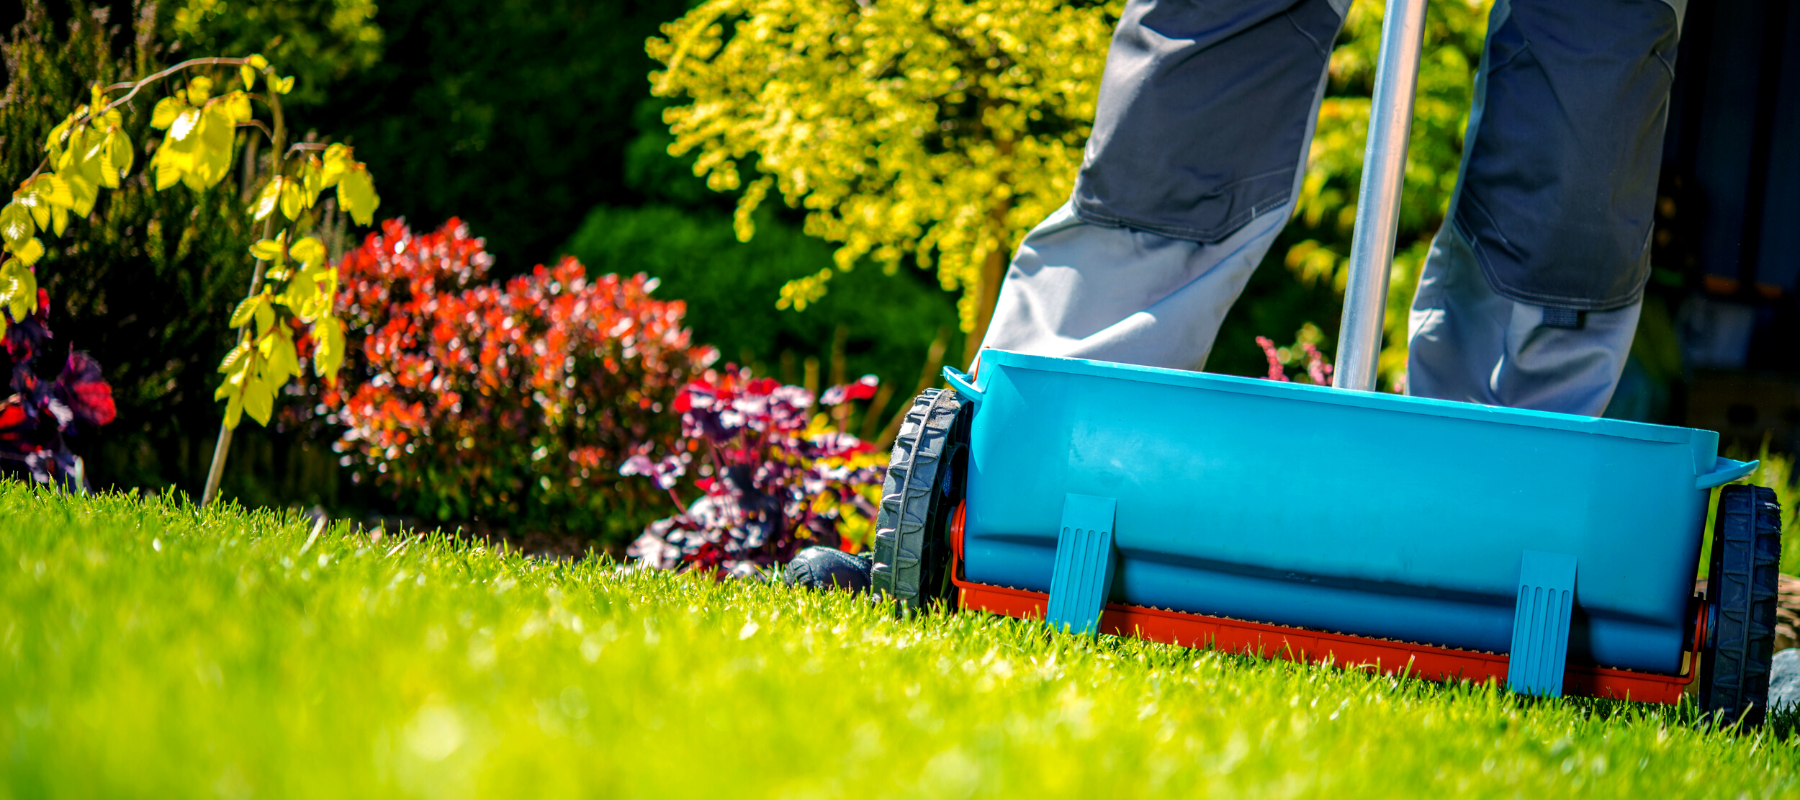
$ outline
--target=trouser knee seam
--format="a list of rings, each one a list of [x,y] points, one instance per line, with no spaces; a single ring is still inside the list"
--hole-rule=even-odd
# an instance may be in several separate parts
[[[1283,18],[1299,33],[1311,42],[1320,56],[1329,61],[1330,55],[1329,47],[1321,42],[1303,27],[1294,18],[1292,12],[1284,12]]]

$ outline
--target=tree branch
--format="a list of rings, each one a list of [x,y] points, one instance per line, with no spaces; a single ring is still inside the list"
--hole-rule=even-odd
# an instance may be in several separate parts
[[[238,58],[213,57],[187,60],[134,82],[120,83],[106,87],[106,91],[130,88],[128,93],[108,104],[105,108],[98,111],[91,110],[85,118],[91,120],[95,114],[102,114],[124,104],[134,97],[144,86],[192,66],[210,65],[215,66],[240,66],[248,64],[248,59]]]
[[[145,86],[189,67],[209,65],[214,66],[240,66],[249,64],[248,58],[211,57],[207,58],[190,59],[133,82],[116,83],[105,87],[103,91],[109,92],[125,89],[131,89],[128,93],[109,103],[104,108],[97,110],[90,109],[88,113],[74,120],[75,124],[91,121],[97,116],[112,110],[128,102]],[[40,163],[23,182],[27,183],[39,176],[48,164],[48,156]]]
[[[259,120],[253,119],[237,123],[237,127],[248,127],[257,129],[264,133],[267,137],[273,140],[274,136],[273,132],[269,128],[269,127]]]

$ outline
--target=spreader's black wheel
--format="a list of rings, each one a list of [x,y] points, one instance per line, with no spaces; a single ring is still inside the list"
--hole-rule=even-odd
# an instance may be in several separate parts
[[[1780,510],[1772,489],[1747,485],[1729,485],[1719,492],[1707,584],[1709,612],[1708,634],[1702,656],[1703,685],[1699,694],[1702,711],[1718,714],[1726,725],[1741,720],[1747,728],[1762,725],[1765,715],[1773,653],[1778,593],[1778,569],[1780,542]]]
[[[878,516],[871,587],[908,607],[921,608],[933,599],[953,600],[949,572],[950,556],[947,535],[949,516],[962,496],[961,477],[965,456],[968,412],[960,397],[952,390],[930,389],[918,396],[904,418],[891,453]]]

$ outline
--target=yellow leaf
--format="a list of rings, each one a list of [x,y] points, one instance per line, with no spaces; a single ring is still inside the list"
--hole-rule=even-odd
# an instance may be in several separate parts
[[[240,65],[239,76],[244,90],[248,91],[254,89],[255,79],[255,70],[248,65]]]
[[[46,139],[45,147],[50,161],[54,164],[61,158],[65,145],[65,139],[78,115],[72,114],[52,129]]]
[[[210,96],[213,86],[212,78],[202,75],[195,75],[188,81],[187,94],[188,103],[197,106],[205,102]]]
[[[308,269],[317,269],[323,262],[326,255],[325,247],[317,237],[307,236],[296,241],[289,247],[289,255],[291,260],[299,262]]]
[[[338,290],[338,278],[336,270],[324,264],[322,257],[318,266],[303,272],[289,284],[288,293],[290,305],[302,321],[311,322],[332,313]]]
[[[324,316],[315,322],[312,332],[314,344],[313,365],[315,374],[322,378],[332,379],[341,367],[343,361],[344,339],[342,323],[336,317]]]
[[[41,241],[34,237],[27,240],[23,245],[12,250],[17,259],[27,266],[33,265],[45,253]]]
[[[288,282],[285,290],[277,300],[291,310],[302,322],[308,322],[317,316],[315,299],[318,293],[318,286],[312,271],[304,271]]]
[[[79,160],[84,163],[91,161],[101,161],[105,159],[108,145],[108,132],[92,127],[88,127],[81,142]]]
[[[215,106],[224,114],[231,119],[233,124],[251,119],[253,115],[249,94],[243,91],[235,91],[224,95],[215,102]]]
[[[60,171],[71,181],[72,194],[78,201],[75,205],[78,213],[85,218],[98,196],[98,189],[103,186],[117,188],[117,172],[111,171],[104,136],[97,131],[90,131],[84,139],[78,152],[72,151],[75,157],[73,169]],[[77,175],[88,185],[91,195],[84,198],[81,190],[77,190],[72,178]],[[111,182],[107,183],[110,171]]]
[[[67,219],[67,210],[74,202],[68,182],[53,172],[33,178],[16,197],[15,201],[28,208],[38,230],[53,229],[60,236]]]
[[[70,206],[70,210],[78,217],[85,218],[90,213],[98,198],[99,187],[96,181],[81,172],[59,173],[69,185],[73,201]]]
[[[270,64],[265,57],[260,54],[253,54],[246,58],[250,66],[259,71],[267,68]]]
[[[169,127],[169,140],[173,142],[181,142],[189,140],[197,132],[203,121],[203,110],[190,107],[181,110]]]
[[[156,129],[169,129],[174,123],[178,117],[188,106],[176,96],[169,96],[158,101],[153,110],[151,122],[151,126]]]
[[[74,205],[74,199],[68,182],[60,176],[53,174],[47,174],[39,177],[33,184],[40,198],[49,205],[69,208]]]
[[[323,187],[328,188],[336,186],[341,177],[352,162],[353,148],[340,144],[332,144],[327,147],[324,157],[323,171],[321,177]]]
[[[292,89],[295,81],[295,76],[288,76],[275,79],[271,82],[276,93],[284,95],[289,93]]]
[[[223,423],[229,429],[234,429],[240,424],[243,411],[244,389],[240,387],[234,387],[234,391],[230,393],[228,397],[226,414]]]
[[[56,169],[56,174],[64,180],[69,188],[71,201],[68,207],[79,217],[87,217],[97,200],[102,178],[103,151],[98,147],[90,148],[87,143],[88,135],[78,131],[71,134],[69,145]],[[90,153],[97,158],[89,158]]]
[[[286,383],[290,377],[298,376],[300,372],[297,352],[290,329],[283,325],[275,328],[269,363],[265,369],[265,378],[272,387],[278,388]]]
[[[0,208],[0,239],[3,239],[7,247],[15,252],[35,233],[36,228],[30,212],[16,198],[3,208]]]
[[[240,343],[231,350],[220,363],[217,371],[224,374],[229,374],[241,371],[246,364],[245,359],[249,357],[251,348],[248,343]]]
[[[132,168],[135,162],[135,149],[129,135],[121,129],[115,129],[109,134],[108,141],[111,165],[113,169],[127,174]]]
[[[98,184],[107,188],[115,189],[119,187],[120,174],[118,169],[112,165],[113,159],[109,137],[103,139],[98,151],[84,161],[84,172],[89,173]]]
[[[244,411],[260,424],[266,426],[272,414],[273,398],[273,391],[269,383],[257,378],[252,378],[246,387],[243,397],[243,403]]]
[[[298,220],[305,207],[305,200],[303,191],[298,183],[290,179],[283,181],[281,190],[280,207],[283,215],[292,220]]]
[[[199,144],[195,167],[189,172],[203,183],[202,188],[209,188],[224,179],[231,171],[235,139],[235,123],[222,105],[216,105],[206,111],[204,122],[200,127]]]
[[[254,316],[256,323],[256,332],[258,336],[266,335],[276,322],[275,311],[270,303],[261,303],[254,307]]]
[[[37,298],[38,291],[34,274],[21,259],[8,259],[0,268],[0,304],[4,304],[7,312],[11,314],[13,320],[21,320],[38,309]]]
[[[260,260],[275,262],[280,260],[282,256],[282,243],[280,239],[264,239],[253,244],[249,251],[252,256]]]
[[[36,186],[37,181],[33,181],[26,191],[15,196],[15,202],[28,209],[37,228],[41,230],[50,226],[51,206],[39,196]]]
[[[300,183],[305,193],[305,205],[309,208],[317,207],[318,198],[325,186],[323,179],[323,167],[318,158],[309,154],[302,163],[299,172]]]
[[[234,328],[241,327],[249,322],[257,312],[259,307],[269,299],[265,293],[245,298],[234,311],[229,320],[229,327]]]
[[[155,189],[161,191],[169,188],[180,182],[184,171],[167,157],[169,150],[165,147],[159,150],[152,163],[155,174]]]
[[[368,225],[372,222],[374,210],[379,206],[380,199],[375,193],[371,176],[361,163],[353,163],[340,179],[337,191],[340,204],[347,213],[360,225]]]
[[[282,176],[274,176],[263,188],[257,199],[249,208],[249,212],[253,219],[259,221],[268,216],[277,206],[281,198],[283,184],[286,179]],[[259,258],[270,259],[259,256]]]
[[[776,303],[777,309],[784,310],[791,308],[797,311],[804,311],[808,305],[816,302],[827,293],[829,280],[835,274],[832,268],[828,267],[816,274],[791,280],[784,284],[779,291],[779,297]]]

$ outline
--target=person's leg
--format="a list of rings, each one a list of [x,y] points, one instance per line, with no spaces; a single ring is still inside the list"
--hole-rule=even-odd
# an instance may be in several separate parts
[[[1411,310],[1407,393],[1416,396],[1596,416],[1603,412],[1618,381],[1633,337],[1642,301],[1615,310],[1578,312],[1519,302],[1494,292],[1477,264],[1467,242],[1447,228],[1436,237]]]
[[[1459,182],[1450,218],[1438,233],[1420,279],[1410,318],[1408,392],[1418,396],[1590,415],[1602,414],[1624,368],[1649,272],[1649,239],[1683,1],[1648,0],[1500,0],[1495,5],[1477,83]]]
[[[1329,53],[1349,0],[1130,0],[1109,51],[1094,127],[1071,200],[1025,237],[1006,276],[983,346],[1030,353],[1189,369],[1202,367],[1221,320],[1291,214],[1324,87]]]
[[[1202,369],[1222,320],[1289,215],[1286,208],[1255,219],[1222,242],[1206,244],[1128,228],[1097,225],[1080,220],[1067,203],[1027,235],[1014,256],[999,296],[994,318],[983,342],[983,347],[1035,354],[1194,370]]]

